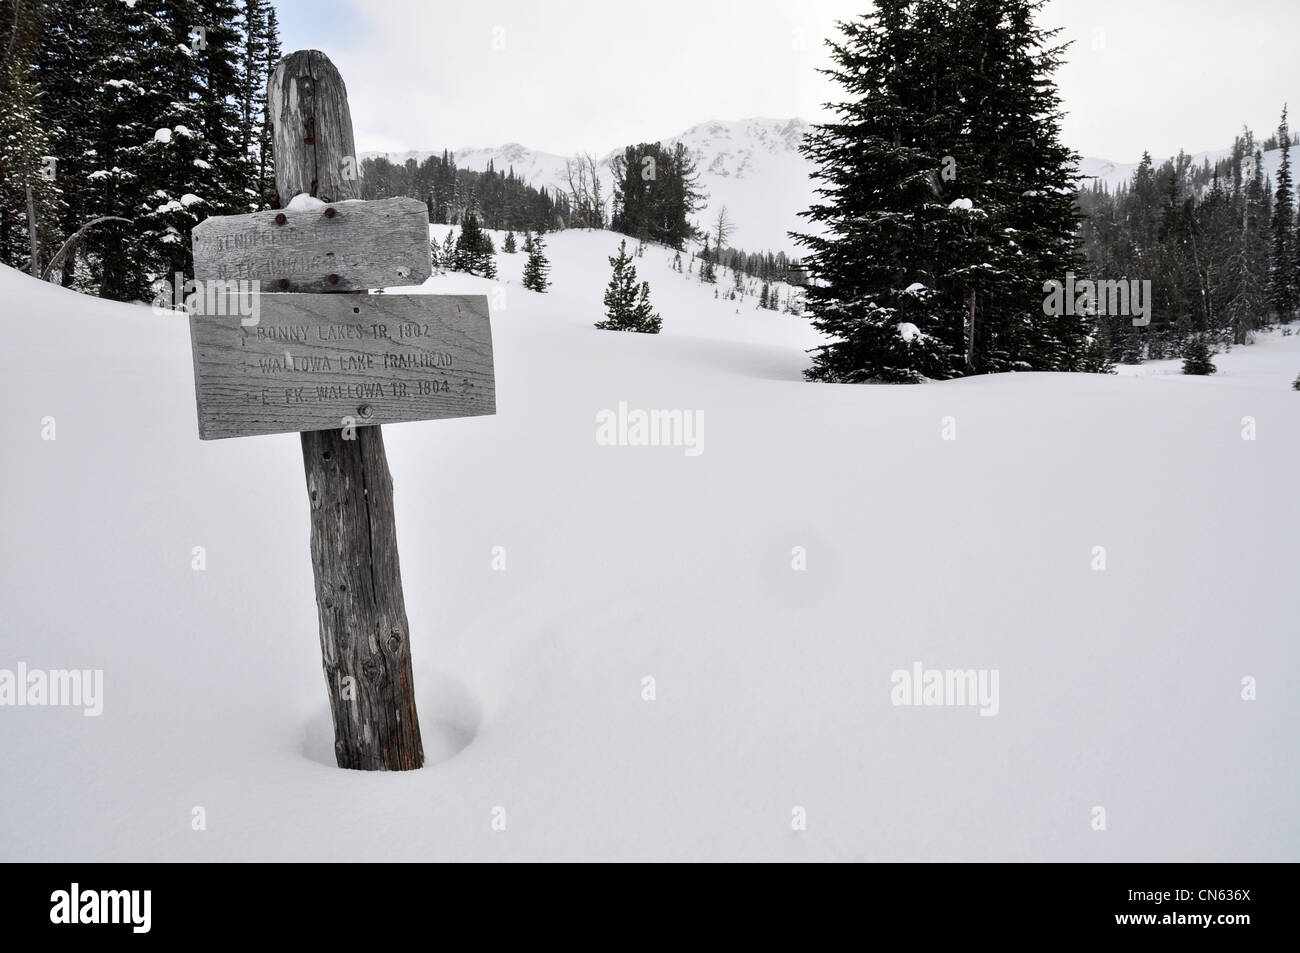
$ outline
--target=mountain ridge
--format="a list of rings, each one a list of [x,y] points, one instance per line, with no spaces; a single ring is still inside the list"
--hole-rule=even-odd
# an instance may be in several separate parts
[[[709,119],[659,141],[670,147],[681,141],[697,163],[701,188],[708,196],[705,206],[693,217],[697,225],[707,231],[724,204],[734,224],[730,245],[752,251],[772,250],[798,254],[799,248],[787,233],[805,227],[799,214],[815,201],[814,167],[797,149],[812,124],[799,118],[752,117],[738,120]],[[517,141],[498,146],[449,149],[459,167],[484,172],[490,163],[499,171],[513,170],[515,174],[536,187],[565,188],[565,162],[574,158],[527,147]],[[1100,157],[1084,156],[1078,163],[1085,180],[1102,181],[1112,190],[1130,180],[1139,162],[1120,162]],[[398,165],[443,154],[444,149],[362,153],[361,158],[384,157]],[[616,149],[597,157],[604,196],[611,195],[610,161],[623,150]],[[1220,160],[1231,154],[1231,147],[1191,154],[1194,165]],[[1281,151],[1277,149],[1264,153],[1264,174],[1275,182]],[[1168,157],[1153,159],[1157,168]]]

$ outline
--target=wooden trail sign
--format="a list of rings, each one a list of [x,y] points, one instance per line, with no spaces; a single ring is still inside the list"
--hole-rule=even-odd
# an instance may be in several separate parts
[[[264,292],[314,292],[357,290],[423,283],[431,274],[427,205],[413,198],[393,198],[374,202],[351,201],[297,210],[269,211],[236,216],[212,216],[192,229],[195,277],[199,281],[257,280]]]
[[[280,60],[268,83],[268,121],[272,128],[279,205],[305,193],[326,205],[297,201],[292,210],[208,219],[194,230],[195,271],[204,306],[190,317],[200,434],[205,439],[300,430],[311,515],[311,546],[324,672],[335,731],[335,754],[339,767],[373,770],[414,770],[423,762],[394,520],[392,482],[379,423],[495,413],[494,373],[487,301],[481,296],[331,294],[422,282],[431,272],[425,207],[409,200],[360,201],[351,118],[344,83],[328,57],[317,51],[298,51]],[[244,282],[260,282],[255,298],[247,299]]]
[[[261,296],[257,325],[245,326],[234,303],[217,308],[219,315],[191,314],[200,438],[210,439],[493,414],[495,410],[494,375],[488,304],[485,296],[271,294]]]

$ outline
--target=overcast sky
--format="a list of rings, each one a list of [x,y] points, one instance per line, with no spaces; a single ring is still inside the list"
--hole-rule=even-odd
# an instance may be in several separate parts
[[[666,138],[709,119],[824,117],[822,105],[836,90],[816,69],[827,62],[822,40],[834,32],[834,22],[867,11],[866,0],[342,0],[277,0],[284,49],[320,48],[333,59],[347,81],[359,150],[391,150],[521,144],[565,155],[585,150],[600,154],[630,142]],[[1282,102],[1300,90],[1300,0],[1048,0],[1041,22],[1065,28],[1063,38],[1075,41],[1058,76],[1068,115],[1064,126],[1066,143],[1086,155],[1133,162],[1147,148],[1157,157],[1228,146],[1244,122],[1262,136],[1275,129]]]

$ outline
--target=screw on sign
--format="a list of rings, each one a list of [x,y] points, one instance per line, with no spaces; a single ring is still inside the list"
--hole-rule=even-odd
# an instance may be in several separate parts
[[[208,218],[192,231],[196,282],[204,289],[202,310],[190,318],[200,438],[211,439],[300,431],[311,515],[311,546],[324,670],[335,729],[335,756],[340,767],[373,770],[413,770],[423,763],[393,511],[392,483],[379,424],[495,414],[495,379],[487,297],[365,293],[369,290],[422,283],[431,273],[427,209],[415,199],[361,200],[353,168],[354,138],[344,83],[331,61],[319,51],[298,51],[281,60],[268,83],[268,116],[273,132],[279,211]],[[256,314],[251,320],[239,306],[249,287],[283,293],[255,294]]]

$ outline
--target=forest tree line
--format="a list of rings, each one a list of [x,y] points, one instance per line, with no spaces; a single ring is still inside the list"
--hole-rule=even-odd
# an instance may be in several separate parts
[[[1278,131],[1261,145],[1249,129],[1237,136],[1230,154],[1222,160],[1195,165],[1185,152],[1158,165],[1146,153],[1129,181],[1113,192],[1100,183],[1079,192],[1083,241],[1092,277],[1102,279],[1132,278],[1151,281],[1151,323],[1139,327],[1118,317],[1100,316],[1100,329],[1111,361],[1126,363],[1181,356],[1196,341],[1215,349],[1250,343],[1257,331],[1291,320],[1300,301],[1300,238],[1296,230],[1290,151],[1294,142],[1284,106]],[[1264,155],[1269,145],[1281,151],[1276,183],[1265,175]]]
[[[158,283],[178,271],[192,276],[190,232],[207,215],[244,213],[268,207],[274,200],[274,170],[265,120],[265,82],[280,57],[276,12],[266,0],[0,0],[0,22],[6,26],[6,54],[0,80],[0,262],[82,291],[117,300],[150,300]]]

